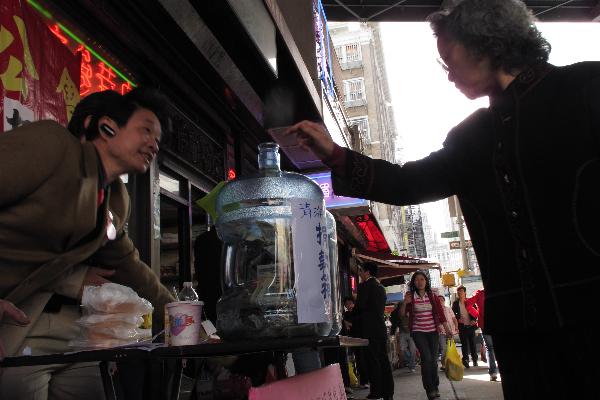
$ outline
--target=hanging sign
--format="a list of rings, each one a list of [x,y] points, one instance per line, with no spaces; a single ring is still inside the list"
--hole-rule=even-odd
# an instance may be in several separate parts
[[[331,320],[330,281],[330,273],[327,229],[323,201],[319,202],[308,199],[297,198],[291,200],[292,208],[292,238],[298,320],[299,323],[314,323],[325,322]]]
[[[3,122],[0,130],[7,131],[36,120],[47,119],[54,120],[66,126],[75,106],[80,100],[79,90],[80,76],[80,57],[71,53],[48,29],[38,14],[24,2],[16,0],[1,0],[0,5],[0,116]]]
[[[340,208],[348,208],[369,207],[370,203],[369,200],[336,195],[333,190],[333,185],[331,176],[331,172],[326,172],[322,173],[310,174],[305,175],[317,183],[321,189],[323,193],[327,209]]]

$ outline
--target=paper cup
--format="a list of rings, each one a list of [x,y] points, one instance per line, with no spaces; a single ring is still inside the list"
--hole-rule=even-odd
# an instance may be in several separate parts
[[[165,321],[165,327],[168,334],[167,344],[170,346],[194,345],[200,343],[201,318],[203,305],[203,301],[182,301],[165,304],[167,321]]]

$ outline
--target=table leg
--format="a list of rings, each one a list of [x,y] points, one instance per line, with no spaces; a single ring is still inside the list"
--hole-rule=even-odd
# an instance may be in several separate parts
[[[169,398],[172,400],[179,400],[180,389],[182,378],[182,373],[186,359],[177,359],[176,362],[172,383],[171,397]]]
[[[117,386],[116,386],[113,372],[115,367],[114,362],[101,361],[99,365],[106,400],[118,400],[117,390]]]

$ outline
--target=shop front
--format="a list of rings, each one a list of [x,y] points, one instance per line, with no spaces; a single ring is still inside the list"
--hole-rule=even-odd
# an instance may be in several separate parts
[[[72,109],[79,99],[93,92],[109,89],[124,93],[137,86],[155,86],[166,94],[171,102],[174,129],[161,145],[160,156],[148,175],[137,177],[123,177],[130,191],[133,208],[128,229],[144,261],[159,275],[166,286],[180,288],[183,281],[200,280],[195,271],[219,268],[216,253],[202,258],[214,260],[211,265],[197,265],[203,261],[194,259],[194,243],[208,233],[210,225],[205,213],[194,204],[219,182],[256,171],[257,143],[271,140],[266,128],[291,123],[303,118],[320,119],[321,100],[312,83],[306,79],[307,71],[275,2],[223,2],[210,7],[197,3],[160,1],[146,2],[104,2],[101,8],[91,2],[63,3],[31,0],[25,3],[9,0],[3,0],[3,4],[28,15],[32,21],[43,22],[47,29],[43,34],[45,45],[32,36],[34,30],[29,27],[29,45],[50,49],[49,42],[62,53],[40,50],[28,58],[27,47],[20,57],[22,61],[35,60],[38,69],[49,61],[70,59],[71,75],[62,82],[62,93],[52,90],[41,91],[43,87],[28,85],[38,98],[71,96],[65,106]],[[66,124],[68,116],[64,111],[53,114],[46,110],[36,110],[37,116],[24,108],[15,111],[14,123],[47,117]],[[21,88],[17,82],[4,87],[10,101],[10,87]],[[20,31],[10,21],[5,25],[15,28],[13,37],[18,37]],[[284,156],[284,169],[296,169]],[[287,111],[280,108],[284,99],[289,106]],[[40,69],[39,73],[45,76],[50,73]],[[14,70],[12,60],[7,70]],[[13,51],[12,45],[3,56]]]
[[[206,305],[206,314],[211,317],[220,292],[221,248],[210,217],[194,204],[220,182],[251,174],[257,170],[257,144],[273,140],[268,129],[289,125],[301,119],[324,121],[324,106],[338,128],[338,140],[347,141],[347,127],[334,100],[324,101],[323,94],[333,91],[332,76],[325,87],[316,83],[317,66],[306,67],[307,50],[298,46],[276,1],[235,1],[205,2],[140,1],[70,2],[0,0],[3,30],[0,40],[0,67],[2,75],[4,131],[34,120],[49,118],[66,125],[73,108],[81,98],[98,91],[113,90],[123,94],[139,86],[155,86],[169,98],[174,129],[164,137],[158,159],[152,164],[149,173],[141,176],[122,176],[131,197],[132,212],[127,229],[142,258],[169,288],[180,289],[183,282],[193,281]],[[340,240],[341,262],[349,272],[350,247],[344,235]],[[316,4],[308,3],[305,26],[314,26]],[[285,170],[299,170],[296,163],[283,153],[281,166]],[[313,47],[307,52],[316,59],[316,46],[323,41],[323,37],[315,39],[315,30],[309,30]],[[252,346],[247,344],[234,352],[252,351]],[[28,98],[38,99],[39,106],[32,107]],[[45,86],[41,84],[52,74],[54,80]],[[255,345],[263,351],[269,348],[265,343]],[[26,84],[19,80],[21,71],[28,80]],[[321,58],[321,70],[327,62]],[[230,348],[220,354],[232,354]]]

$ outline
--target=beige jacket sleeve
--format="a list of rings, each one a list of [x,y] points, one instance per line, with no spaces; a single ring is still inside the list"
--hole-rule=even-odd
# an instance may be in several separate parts
[[[152,271],[150,267],[140,260],[138,251],[135,247],[130,239],[125,232],[121,232],[121,235],[115,240],[110,242],[97,252],[94,258],[95,263],[100,267],[111,268],[115,268],[115,275],[110,279],[115,282],[130,287],[138,293],[138,295],[150,301],[154,308],[153,320],[155,325],[162,326],[164,317],[163,308],[166,303],[171,302],[175,300],[167,288],[161,284],[158,276]]]
[[[78,299],[79,295],[84,279],[89,267],[90,266],[80,264],[74,266],[71,268],[52,284],[45,287],[43,289],[74,299]]]
[[[115,269],[115,275],[110,279],[117,283],[130,287],[138,293],[138,295],[150,301],[154,307],[153,322],[154,327],[162,326],[164,317],[163,306],[167,303],[176,300],[167,288],[162,285],[159,278],[150,267],[140,260],[138,251],[124,229],[125,223],[129,217],[129,197],[125,187],[120,181],[111,185],[109,206],[113,214],[113,222],[117,230],[117,238],[106,242],[96,253],[93,258],[94,264],[100,267]]]

